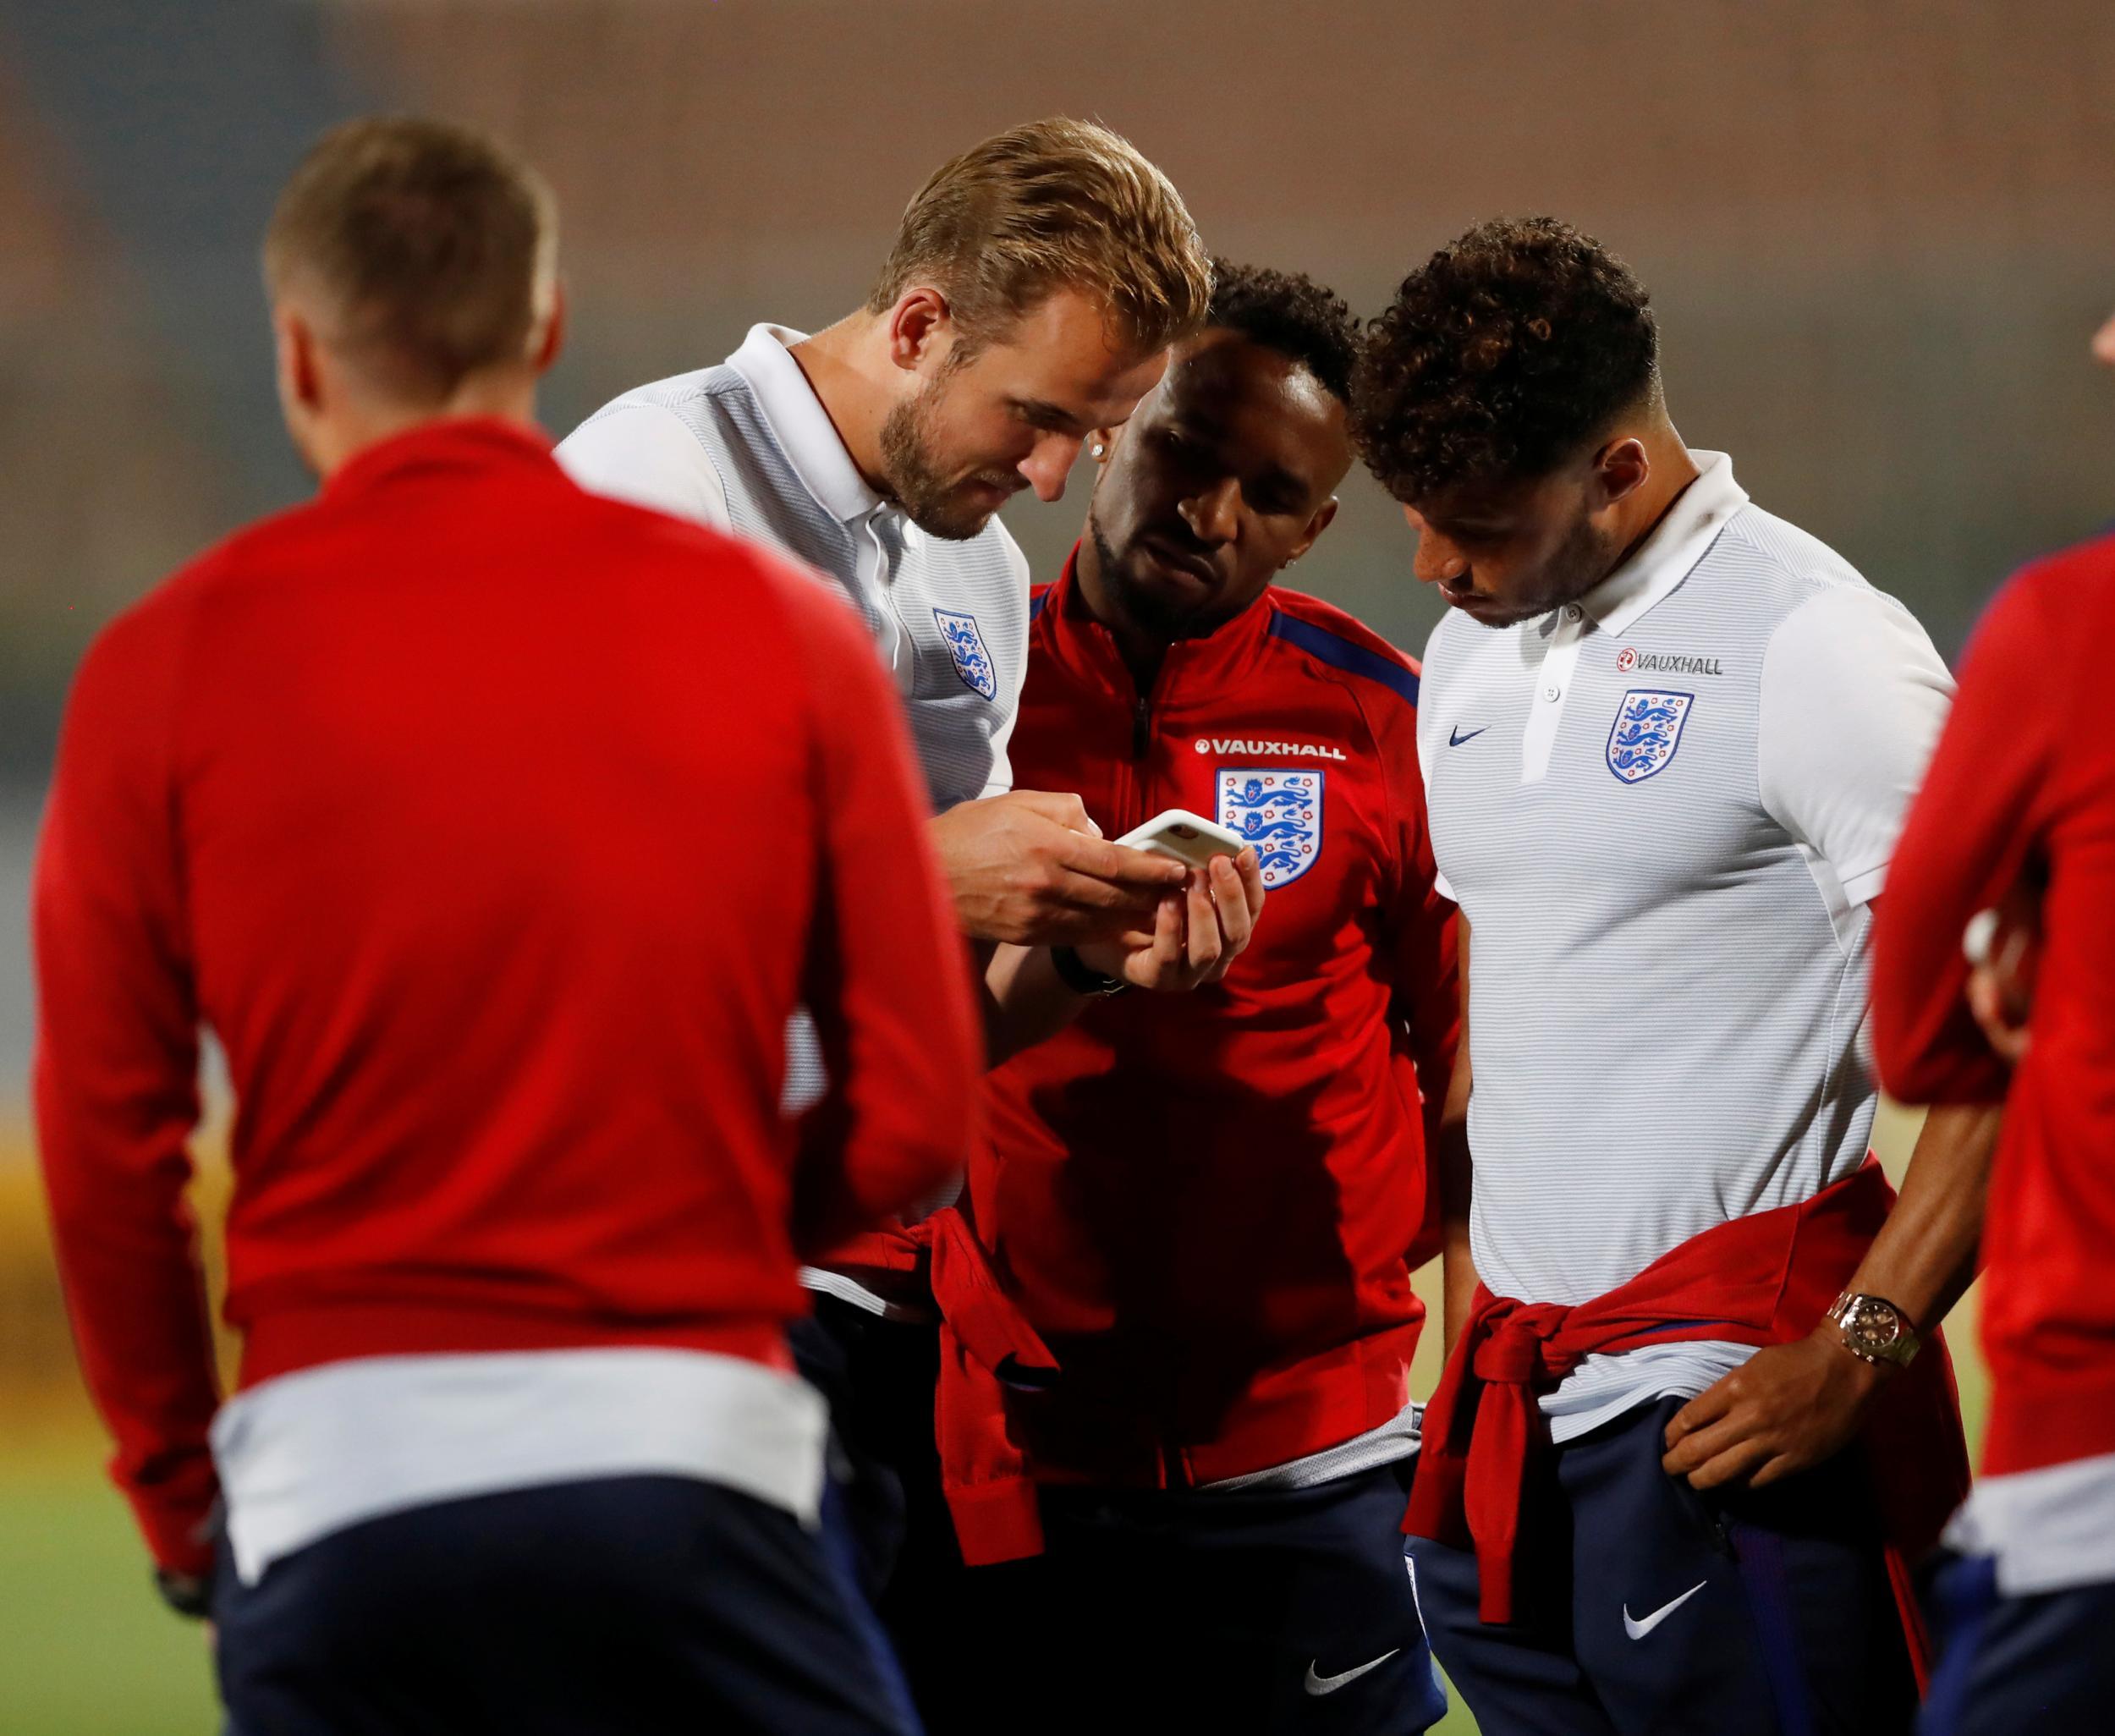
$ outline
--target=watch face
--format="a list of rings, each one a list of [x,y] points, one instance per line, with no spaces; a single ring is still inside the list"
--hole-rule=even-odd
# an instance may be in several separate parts
[[[1840,1325],[1846,1338],[1858,1347],[1877,1354],[1891,1348],[1904,1334],[1904,1322],[1893,1305],[1876,1299],[1860,1298],[1845,1312]]]

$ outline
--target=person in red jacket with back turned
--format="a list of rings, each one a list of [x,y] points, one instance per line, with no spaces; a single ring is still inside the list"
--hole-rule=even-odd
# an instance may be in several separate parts
[[[42,1020],[36,1093],[58,1253],[89,1385],[118,1441],[115,1463],[173,1602],[213,1618],[231,1728],[241,1733],[901,1732],[914,1727],[887,1650],[817,1531],[827,1417],[792,1368],[784,1329],[805,1311],[795,1261],[921,1196],[963,1161],[980,1062],[971,1002],[898,707],[854,614],[810,575],[760,547],[584,493],[559,470],[531,417],[560,330],[549,201],[536,178],[473,133],[430,122],[386,119],[327,134],[299,168],[271,223],[265,255],[288,427],[324,484],[316,501],[243,531],[180,573],[99,636],[70,698],[35,891]],[[244,1338],[239,1393],[220,1405],[184,1191],[201,1024],[220,1040],[237,1096],[226,1316]],[[779,1112],[787,1018],[805,1003],[821,1033],[831,1092],[797,1133]]]
[[[1099,473],[1085,536],[1057,583],[1037,593],[1015,757],[1025,781],[1074,791],[1110,837],[1178,806],[1253,840],[1270,908],[1221,984],[1180,998],[1117,994],[989,1075],[986,1140],[970,1164],[970,1217],[997,1279],[1057,1365],[1041,1383],[959,1344],[943,1365],[940,1438],[966,1557],[970,1596],[994,1656],[1063,1660],[1006,1706],[1007,1729],[1086,1728],[1092,1709],[1121,1702],[1140,1728],[1414,1732],[1442,1713],[1398,1530],[1417,1431],[1407,1380],[1423,1313],[1409,1272],[1439,1248],[1423,1129],[1448,1075],[1458,1010],[1449,904],[1435,892],[1415,747],[1415,666],[1341,611],[1271,584],[1329,525],[1351,457],[1344,402],[1356,329],[1343,302],[1305,277],[1219,263],[1206,329],[1175,348],[1167,375],[1125,426],[1096,437]]]
[[[2000,592],[1970,641],[1953,710],[1902,835],[1875,936],[1872,1030],[1882,1082],[1905,1102],[2003,1107],[1981,1247],[1985,1269],[1980,1328],[1992,1383],[1981,1473],[1947,1539],[1960,1557],[1936,1582],[1947,1642],[1920,1728],[1929,1736],[1991,1736],[2017,1731],[2080,1736],[2107,1728],[2115,1674],[2115,728],[2089,622],[2115,602],[2115,535],[2105,535],[2030,564]],[[1963,938],[1973,918],[1989,909],[2004,916],[1973,987]],[[2094,341],[2099,359],[2115,365],[2115,318]]]

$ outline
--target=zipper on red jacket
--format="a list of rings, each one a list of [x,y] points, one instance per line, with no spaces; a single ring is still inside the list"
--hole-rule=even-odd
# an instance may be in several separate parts
[[[1123,831],[1129,832],[1149,819],[1152,811],[1145,799],[1145,769],[1151,746],[1152,717],[1150,695],[1145,693],[1136,693],[1133,702],[1130,758],[1124,769],[1123,793],[1119,819]]]

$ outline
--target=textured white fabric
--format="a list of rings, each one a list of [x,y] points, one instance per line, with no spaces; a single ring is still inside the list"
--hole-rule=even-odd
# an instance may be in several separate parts
[[[2031,1471],[1980,1478],[1947,1535],[1947,1543],[1964,1554],[1994,1556],[1998,1590],[2008,1596],[2024,1596],[2115,1581],[2115,1453],[2061,1464]]]
[[[790,350],[804,334],[778,326],[757,325],[726,363],[643,386],[607,404],[558,445],[556,457],[584,486],[766,541],[827,576],[859,610],[902,692],[935,812],[1012,787],[1007,751],[1026,663],[1029,578],[1026,559],[997,518],[975,537],[957,541],[929,537],[865,483]],[[951,646],[942,618],[970,621],[989,660],[988,693],[973,684]]]
[[[1231,1492],[1310,1488],[1410,1457],[1420,1451],[1423,1404],[1413,1402],[1386,1423],[1336,1446],[1283,1464],[1199,1486],[1208,1492]]]
[[[1026,667],[1030,576],[1025,558],[996,517],[977,536],[956,541],[930,537],[866,483],[791,350],[805,334],[778,325],[757,324],[726,363],[640,387],[604,406],[557,447],[557,458],[584,486],[766,541],[822,574],[859,611],[902,694],[934,813],[1011,789],[1008,747]],[[821,1100],[827,1081],[812,1025],[804,1012],[789,1025],[784,1107],[797,1115]],[[843,1276],[806,1271],[803,1283],[877,1314],[901,1318],[902,1310]],[[948,1204],[959,1193],[959,1178],[933,1203]],[[964,639],[982,650],[983,662],[960,649]]]
[[[1498,1294],[1573,1305],[1615,1288],[1671,1248],[1722,1222],[1809,1198],[1865,1161],[1876,1097],[1862,1047],[1871,898],[1944,714],[1953,684],[1920,627],[1823,544],[1749,503],[1723,454],[1695,453],[1700,474],[1626,564],[1574,606],[1499,630],[1451,611],[1431,635],[1424,665],[1419,736],[1438,868],[1470,923],[1472,1250],[1480,1277]],[[1658,1395],[1693,1396],[1752,1353],[1711,1340],[1590,1358],[1543,1402],[1557,1438],[1568,1439]]]
[[[272,1563],[348,1526],[392,1513],[499,1492],[618,1475],[670,1475],[722,1485],[787,1511],[811,1528],[818,1522],[827,1417],[823,1400],[798,1377],[741,1358],[682,1349],[615,1349],[361,1358],[324,1365],[259,1383],[230,1400],[215,1417],[211,1442],[227,1508],[229,1541],[239,1577],[254,1584]]]
[[[1763,666],[1757,778],[1763,805],[1788,832],[1827,864],[1849,904],[1869,904],[1881,888],[1902,817],[1920,783],[1950,705],[1954,683],[1922,628],[1902,605],[1865,585],[1822,590],[1788,615],[1772,636]]]

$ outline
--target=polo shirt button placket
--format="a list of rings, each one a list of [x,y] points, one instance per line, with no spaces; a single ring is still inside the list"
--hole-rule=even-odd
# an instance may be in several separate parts
[[[905,546],[902,518],[897,509],[885,503],[872,510],[867,523],[876,552],[875,610],[881,623],[883,649],[896,674],[900,689],[909,695],[915,682],[915,640],[899,607],[897,581]]]

